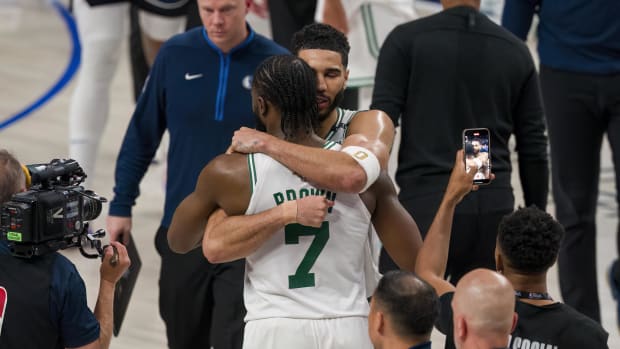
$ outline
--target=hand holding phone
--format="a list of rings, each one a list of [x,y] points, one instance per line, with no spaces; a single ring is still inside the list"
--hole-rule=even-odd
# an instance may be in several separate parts
[[[489,130],[485,128],[476,128],[472,129],[467,129],[463,130],[463,139],[464,159],[467,172],[472,171],[476,171],[473,182],[475,184],[488,184],[491,180],[491,159],[490,136]]]

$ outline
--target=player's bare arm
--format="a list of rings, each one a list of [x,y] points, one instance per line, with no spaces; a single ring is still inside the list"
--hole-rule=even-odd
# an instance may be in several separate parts
[[[440,296],[448,292],[454,291],[454,286],[444,279],[448,256],[453,219],[456,206],[471,190],[475,190],[478,188],[472,184],[475,171],[470,171],[467,173],[463,159],[463,152],[461,149],[457,154],[455,162],[446,191],[422,246],[419,252],[415,268],[415,272],[422,278],[432,285]]]
[[[417,224],[400,203],[393,183],[386,171],[383,171],[381,175],[373,185],[366,193],[362,194],[362,198],[367,202],[366,197],[370,195],[374,196],[375,205],[372,217],[372,223],[383,245],[390,256],[402,270],[414,271],[417,256],[422,244],[422,238]]]
[[[213,263],[223,263],[246,257],[255,251],[274,233],[288,224],[294,223],[319,228],[325,219],[328,208],[333,206],[333,201],[327,200],[325,196],[307,196],[294,201],[287,201],[271,209],[252,215],[244,215],[228,216],[223,210],[219,209],[212,214],[209,218],[207,226],[204,232],[203,245],[203,251],[208,260]]]
[[[226,210],[231,214],[244,214],[250,197],[249,178],[246,156],[239,154],[231,154],[219,156],[207,164],[199,176],[194,192],[187,196],[176,209],[167,235],[170,248],[177,253],[185,253],[199,246],[210,214],[220,207]]]
[[[317,186],[336,192],[361,192],[375,181],[369,179],[367,173],[376,170],[365,170],[364,165],[360,160],[367,161],[363,155],[361,159],[355,157],[356,153],[356,147],[361,147],[363,151],[370,151],[378,161],[381,168],[386,169],[389,159],[389,153],[394,137],[394,126],[385,113],[375,110],[358,113],[350,124],[348,134],[343,145],[343,151],[337,152],[290,143],[262,132],[247,128],[243,128],[235,132],[230,149],[232,151],[247,153],[257,152],[269,155]]]
[[[392,121],[386,113],[378,110],[359,111],[349,124],[346,137],[342,147],[353,146],[361,146],[371,151],[378,159],[382,170],[387,170],[390,156],[390,152],[394,141],[395,133],[395,129]]]

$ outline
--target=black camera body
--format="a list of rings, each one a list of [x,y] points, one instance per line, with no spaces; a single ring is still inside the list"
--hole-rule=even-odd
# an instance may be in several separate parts
[[[15,256],[28,258],[37,255],[41,255],[61,249],[74,246],[82,246],[82,238],[87,237],[92,241],[92,236],[88,236],[88,222],[98,217],[101,212],[102,204],[106,199],[79,185],[87,177],[75,159],[64,160],[54,159],[48,164],[26,165],[32,184],[28,191],[15,194],[11,199],[0,206],[0,239],[8,241],[11,251]]]

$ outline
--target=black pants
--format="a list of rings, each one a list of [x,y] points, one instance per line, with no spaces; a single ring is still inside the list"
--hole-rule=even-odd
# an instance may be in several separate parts
[[[243,285],[245,261],[241,260],[229,263],[217,264],[210,264],[202,254],[202,250],[198,248],[187,254],[176,254],[169,249],[166,236],[168,228],[160,227],[157,232],[155,242],[157,250],[162,259],[159,285],[160,293],[159,300],[160,314],[166,325],[168,345],[172,349],[203,348],[228,349],[238,349],[242,348],[245,310],[243,302]]]
[[[150,69],[146,61],[142,44],[141,32],[139,24],[138,13],[139,8],[133,3],[130,6],[129,18],[130,16],[130,25],[129,48],[131,68],[133,86],[134,98],[137,101],[141,93],[145,81],[149,73]]]
[[[292,51],[291,42],[293,34],[305,26],[314,22],[314,16],[316,8],[316,0],[297,0],[293,1],[287,0],[269,0],[269,10],[271,21],[272,36],[274,41],[284,47]]]
[[[560,285],[564,302],[600,323],[600,314],[597,284],[596,257],[596,211],[599,181],[600,163],[600,151],[604,133],[607,133],[612,150],[616,179],[616,191],[620,186],[620,74],[605,76],[573,73],[555,70],[541,66],[540,78],[548,125],[550,139],[552,166],[552,185],[557,219],[565,227],[566,233],[559,256]],[[616,192],[616,201],[620,201]]]
[[[494,188],[490,186],[469,194],[465,198],[457,207],[454,216],[446,274],[452,284],[456,284],[463,275],[476,268],[485,268],[495,270],[495,262],[494,255],[498,225],[502,217],[512,212],[514,207],[514,197],[511,188]],[[420,196],[405,198],[401,198],[401,202],[415,220],[424,238],[438,210],[444,192],[438,192]],[[398,268],[383,249],[382,250],[379,270],[383,273]]]

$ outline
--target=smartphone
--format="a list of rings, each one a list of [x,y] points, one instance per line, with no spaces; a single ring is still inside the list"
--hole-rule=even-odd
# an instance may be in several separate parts
[[[472,171],[476,171],[473,182],[475,184],[486,184],[490,183],[491,165],[491,159],[490,136],[489,130],[485,128],[476,128],[474,129],[467,129],[463,130],[463,145],[466,168],[467,172]]]

